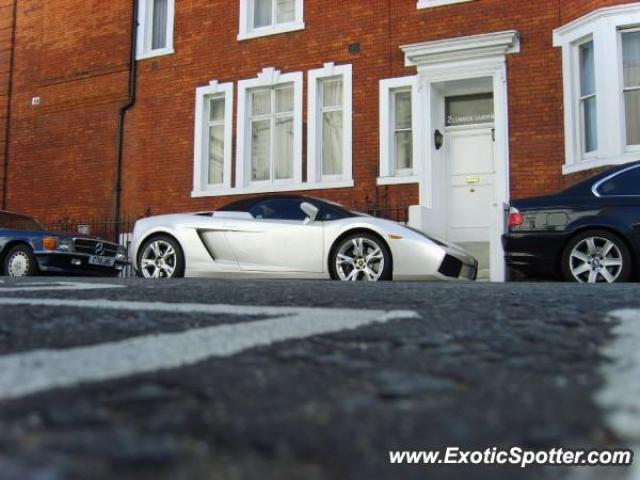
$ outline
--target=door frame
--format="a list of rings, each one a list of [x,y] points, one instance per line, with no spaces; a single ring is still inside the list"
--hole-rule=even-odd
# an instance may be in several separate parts
[[[436,129],[445,132],[444,100],[446,93],[440,88],[448,82],[475,79],[490,79],[494,96],[495,160],[495,183],[490,248],[490,280],[495,281],[505,281],[504,251],[502,247],[501,236],[506,231],[505,210],[509,206],[510,194],[509,165],[509,138],[507,68],[505,54],[452,62],[418,64],[418,111],[420,134],[418,135],[417,156],[419,165],[420,193],[420,205],[412,216],[412,222],[420,227],[446,237],[445,222],[446,218],[444,183],[446,179],[443,166],[445,151],[436,149],[433,138]]]

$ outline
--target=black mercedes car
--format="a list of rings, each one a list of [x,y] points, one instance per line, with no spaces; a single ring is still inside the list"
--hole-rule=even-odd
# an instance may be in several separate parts
[[[46,231],[39,222],[28,216],[0,210],[0,263],[3,275],[14,277],[32,276],[41,273],[57,273],[71,275],[116,276],[128,264],[126,248],[115,243],[105,241],[98,238],[83,236],[77,234]]]
[[[602,283],[623,282],[638,278],[640,271],[640,162],[634,162],[608,170],[554,195],[519,200],[512,203],[509,218],[509,229],[503,240],[507,266],[513,271],[531,277],[561,277],[568,281],[587,283]]]

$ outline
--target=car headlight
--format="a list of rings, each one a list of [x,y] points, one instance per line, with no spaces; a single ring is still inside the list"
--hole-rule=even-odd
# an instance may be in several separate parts
[[[58,250],[64,252],[71,252],[74,250],[73,245],[73,240],[71,239],[64,238],[62,239],[58,239],[57,251]]]
[[[42,242],[43,248],[50,251],[69,252],[73,251],[73,240],[69,239],[53,237],[43,237]]]
[[[116,259],[119,260],[126,260],[127,258],[127,251],[126,247],[122,246],[118,246],[116,255]]]

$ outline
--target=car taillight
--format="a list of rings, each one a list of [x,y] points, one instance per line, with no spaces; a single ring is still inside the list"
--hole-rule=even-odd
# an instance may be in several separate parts
[[[521,213],[515,208],[511,207],[509,212],[509,216],[508,227],[511,228],[516,227],[522,225],[523,221],[523,217]]]

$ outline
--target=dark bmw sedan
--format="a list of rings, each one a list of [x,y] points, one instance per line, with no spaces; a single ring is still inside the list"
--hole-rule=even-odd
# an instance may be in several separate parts
[[[47,232],[34,218],[0,210],[0,264],[4,275],[14,277],[32,276],[41,273],[56,273],[72,275],[115,276],[127,265],[127,255],[125,247],[95,238],[57,232]]]
[[[512,203],[509,219],[509,231],[503,238],[507,266],[512,270],[528,276],[555,276],[570,281],[586,283],[606,283],[621,282],[638,279],[640,271],[640,162],[635,162],[606,171],[554,195],[519,200]]]

